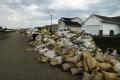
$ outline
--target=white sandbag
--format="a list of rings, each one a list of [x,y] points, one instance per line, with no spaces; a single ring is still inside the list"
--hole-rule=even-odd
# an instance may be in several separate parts
[[[65,38],[62,39],[64,46],[69,47],[71,47],[73,44],[71,41]]]
[[[44,54],[42,55],[46,54],[46,53],[48,49],[49,48],[42,48],[44,49],[39,49],[39,54]]]
[[[83,45],[87,48],[89,48],[92,44],[88,41],[84,42]]]
[[[49,58],[54,58],[56,55],[54,50],[47,50],[47,51],[44,55],[48,57]]]
[[[77,34],[70,33],[66,33],[65,35],[68,39],[76,35]]]
[[[80,36],[74,41],[82,41],[81,38],[81,36]]]
[[[36,36],[35,39],[37,41],[41,41],[42,39],[42,38],[41,34],[40,34]]]
[[[44,37],[46,38],[43,38],[43,41],[47,41],[48,38]]]
[[[76,51],[76,55],[81,55],[81,51]]]
[[[35,47],[37,48],[35,49],[39,50],[43,48],[43,47],[47,47],[46,46],[45,44],[41,44]]]
[[[54,44],[55,41],[52,39],[48,39],[48,41],[47,45],[52,44]]]

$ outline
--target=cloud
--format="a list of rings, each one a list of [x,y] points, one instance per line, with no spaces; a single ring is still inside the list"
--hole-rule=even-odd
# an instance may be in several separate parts
[[[119,12],[120,6],[120,0],[91,0],[93,1],[87,0],[0,0],[0,25],[10,27],[16,28],[19,27],[28,27],[43,26],[47,24],[50,24],[50,15],[53,14],[53,23],[57,23],[58,19],[62,17],[75,17],[77,16],[83,19],[84,21],[89,15],[93,14],[97,14],[105,16],[120,16],[120,10]]]

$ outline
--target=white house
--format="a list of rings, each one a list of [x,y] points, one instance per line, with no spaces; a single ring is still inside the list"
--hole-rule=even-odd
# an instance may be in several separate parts
[[[78,30],[76,31],[80,30],[82,25],[80,25],[84,22],[78,17],[73,18],[69,18],[61,17],[63,18],[59,19],[58,24],[58,28],[60,31],[64,31],[70,28],[73,30]]]
[[[91,33],[93,35],[112,35],[110,36],[115,35],[116,35],[120,33],[120,17],[108,17],[97,15],[93,15],[95,14],[92,15],[86,19],[83,25],[82,29],[89,33]]]

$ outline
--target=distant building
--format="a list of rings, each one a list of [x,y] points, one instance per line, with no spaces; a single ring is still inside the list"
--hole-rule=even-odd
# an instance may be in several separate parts
[[[74,30],[80,30],[83,22],[79,17],[72,18],[68,18],[62,17],[63,18],[59,19],[58,24],[58,28],[61,32],[62,31],[66,30],[70,28]]]
[[[95,14],[92,15],[86,19],[83,26],[83,30],[85,30],[87,32],[92,34],[93,35],[112,35],[110,36],[116,35],[120,33],[120,16],[114,17],[108,17],[97,15],[93,15]]]
[[[58,24],[54,24],[50,25],[46,25],[45,27],[48,31],[52,32],[50,31],[58,31]]]
[[[3,29],[0,25],[0,31],[3,31]]]

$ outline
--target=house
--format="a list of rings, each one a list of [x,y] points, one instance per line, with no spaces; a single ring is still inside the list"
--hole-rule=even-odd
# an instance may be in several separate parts
[[[3,29],[0,25],[0,31],[3,31]]]
[[[46,25],[45,27],[48,31],[52,32],[53,31],[58,31],[58,24],[54,24],[50,25]]]
[[[58,28],[60,31],[64,31],[70,28],[71,29],[77,31],[79,31],[80,30],[82,25],[80,25],[84,22],[78,17],[70,18],[61,17],[63,18],[59,19],[58,24]]]
[[[92,15],[85,20],[83,25],[82,29],[89,33],[93,35],[110,35],[111,36],[116,35],[120,33],[120,16],[114,17],[108,17],[97,15],[93,15],[95,14]]]

